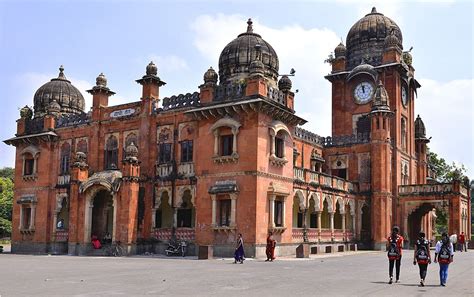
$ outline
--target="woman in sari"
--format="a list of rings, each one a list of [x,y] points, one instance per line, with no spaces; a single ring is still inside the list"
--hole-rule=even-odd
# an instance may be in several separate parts
[[[276,244],[276,242],[273,237],[272,232],[269,232],[269,234],[267,238],[266,251],[267,258],[266,261],[272,261],[275,259],[274,252]]]
[[[244,252],[243,243],[242,235],[243,234],[239,233],[236,245],[235,253],[234,254],[234,260],[235,258],[234,264],[237,264],[235,263],[240,262],[240,264],[243,264],[245,254],[244,256]]]

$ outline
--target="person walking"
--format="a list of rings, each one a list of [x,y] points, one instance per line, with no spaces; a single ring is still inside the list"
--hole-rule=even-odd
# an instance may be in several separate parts
[[[393,271],[394,265],[396,268],[396,282],[399,283],[400,270],[402,254],[403,238],[399,233],[399,226],[394,226],[391,234],[388,238],[387,247],[389,263],[389,284],[392,284],[393,280]]]
[[[454,253],[453,250],[453,245],[448,236],[447,233],[443,232],[441,240],[437,242],[435,249],[435,256],[434,261],[435,263],[439,262],[440,272],[439,270],[440,280],[440,286],[446,286],[448,276],[448,272],[449,264],[453,262]]]
[[[418,262],[420,278],[420,286],[424,287],[425,280],[428,266],[431,262],[431,258],[428,240],[425,239],[425,233],[420,230],[418,238],[415,244],[414,256],[413,263],[415,266]]]
[[[456,232],[457,234],[456,230],[449,238],[450,242],[452,243],[453,247],[455,247],[456,247],[458,238],[457,239],[457,235]],[[454,253],[457,250],[454,248],[453,250]]]
[[[458,242],[459,248],[462,253],[464,251],[467,252],[466,241],[464,232],[461,232],[460,236],[459,234]]]
[[[244,251],[242,234],[240,233],[239,232],[234,255],[234,263],[235,265],[238,261],[241,264],[243,264],[244,258]]]
[[[276,241],[274,240],[272,232],[269,232],[268,237],[267,235],[266,253],[267,258],[266,261],[270,261],[271,263],[274,259],[275,261],[275,255],[274,250],[275,252]]]

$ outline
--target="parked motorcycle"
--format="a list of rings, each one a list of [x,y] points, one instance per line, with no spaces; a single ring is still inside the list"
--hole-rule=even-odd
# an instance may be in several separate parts
[[[168,248],[165,251],[165,252],[167,256],[180,255],[183,257],[185,257],[187,244],[186,243],[184,240],[182,240],[178,242],[171,242],[171,240],[168,244]]]

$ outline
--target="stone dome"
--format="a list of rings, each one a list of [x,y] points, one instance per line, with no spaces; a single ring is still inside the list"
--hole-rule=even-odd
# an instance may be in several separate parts
[[[334,51],[335,55],[335,58],[345,57],[347,49],[346,48],[345,46],[341,41],[340,44],[336,47]]]
[[[216,84],[218,80],[218,75],[215,70],[211,67],[204,73],[203,79],[205,84]]]
[[[382,81],[380,79],[379,81],[373,97],[372,108],[372,112],[389,111],[390,111],[389,104],[389,97],[387,92],[383,85]]]
[[[354,24],[351,28],[346,38],[347,54],[347,64],[349,69],[350,69],[358,65],[363,57],[372,65],[376,66],[381,64],[384,47],[385,39],[392,31],[399,43],[398,47],[403,50],[402,41],[403,43],[402,33],[397,24],[391,19],[376,11],[375,6],[371,12]]]
[[[47,112],[51,102],[55,101],[59,104],[61,113],[67,113],[80,114],[84,112],[85,102],[83,97],[79,90],[72,85],[70,81],[65,78],[63,66],[60,66],[58,78],[54,78],[39,88],[34,95],[34,118],[44,116]]]
[[[262,38],[260,35],[253,32],[252,22],[250,18],[247,23],[248,24],[247,31],[238,35],[238,37],[225,46],[220,55],[219,60],[219,72],[220,82],[224,83],[227,81],[239,80],[248,76],[250,64],[255,60],[259,59],[264,64],[264,76],[276,82],[278,76],[279,66],[279,61],[276,53],[272,46]]]
[[[146,69],[146,75],[152,75],[156,76],[157,74],[157,67],[152,60],[147,66]]]
[[[283,75],[278,82],[278,86],[279,90],[284,91],[282,92],[287,92],[291,90],[292,85],[292,81],[291,80],[287,75]]]

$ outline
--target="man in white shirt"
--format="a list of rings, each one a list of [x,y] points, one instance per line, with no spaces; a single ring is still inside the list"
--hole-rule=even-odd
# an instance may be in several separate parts
[[[440,270],[439,275],[440,273],[440,282],[441,286],[446,286],[448,275],[448,270],[449,264],[453,262],[453,258],[454,254],[453,250],[453,245],[448,236],[447,233],[443,232],[441,240],[437,242],[435,249],[435,254],[434,263],[439,262]]]
[[[451,243],[452,243],[453,247],[456,247],[457,241],[457,235],[455,231],[449,238]],[[454,251],[455,253],[455,248]]]

